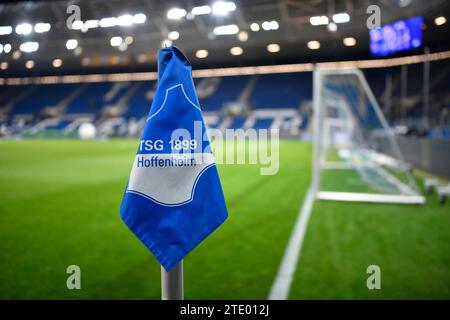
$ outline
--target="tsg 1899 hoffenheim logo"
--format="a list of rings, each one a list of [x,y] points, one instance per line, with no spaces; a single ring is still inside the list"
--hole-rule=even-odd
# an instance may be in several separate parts
[[[142,140],[139,146],[139,150],[134,162],[128,185],[127,192],[141,195],[161,205],[168,206],[176,206],[188,203],[193,200],[196,184],[206,170],[215,164],[212,152],[202,152],[202,135],[191,137],[190,133],[195,124],[191,128],[182,128],[190,137],[185,136],[181,139],[177,138],[180,128],[171,128],[172,132],[169,140],[167,136],[159,136],[154,139]],[[187,96],[181,83],[168,89],[162,105],[148,118],[151,122],[155,117],[164,116],[166,109],[171,110],[178,108],[192,108],[194,112],[200,113],[200,109]]]

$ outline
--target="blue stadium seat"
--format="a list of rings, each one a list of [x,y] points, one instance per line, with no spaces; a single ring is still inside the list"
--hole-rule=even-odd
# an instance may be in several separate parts
[[[39,85],[39,87],[29,95],[22,100],[18,102],[15,106],[12,111],[13,114],[34,114],[40,111],[44,108],[48,106],[53,106],[57,104],[62,100],[68,96],[72,91],[76,89],[81,84],[47,84],[43,85]]]
[[[311,100],[312,96],[312,73],[287,73],[285,74],[276,74],[260,75],[250,98],[250,103],[256,108],[299,108],[301,100]]]
[[[217,111],[221,109],[226,103],[236,101],[239,97],[247,82],[251,78],[248,76],[231,76],[229,77],[223,77],[220,82],[214,94],[200,100],[200,104],[203,111]]]
[[[231,129],[238,129],[243,128],[243,126],[247,118],[242,116],[238,116],[234,118],[232,122],[228,128]]]
[[[112,83],[104,82],[100,83],[94,83],[90,84],[71,102],[67,108],[66,113],[89,113],[94,114],[100,111],[104,104],[104,96],[112,86]]]
[[[270,128],[272,124],[274,119],[272,118],[269,118],[265,119],[257,119],[254,124],[253,127],[255,129],[268,129]]]
[[[149,100],[147,95],[152,89],[155,85],[155,81],[144,81],[139,83],[139,87],[135,94],[130,97],[127,102],[127,106],[128,110],[124,116],[128,118],[134,117],[139,118],[146,116],[149,112],[152,101],[153,100]]]

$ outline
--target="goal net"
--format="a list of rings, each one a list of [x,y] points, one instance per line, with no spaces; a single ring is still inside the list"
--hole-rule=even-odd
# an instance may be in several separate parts
[[[340,69],[338,70],[318,70],[314,72],[314,138],[313,189],[317,199],[330,200],[375,202],[398,203],[424,203],[424,198],[420,193],[408,167],[405,163],[396,141],[362,72],[356,69]],[[389,156],[380,152],[381,146],[383,150],[391,150],[394,156]]]

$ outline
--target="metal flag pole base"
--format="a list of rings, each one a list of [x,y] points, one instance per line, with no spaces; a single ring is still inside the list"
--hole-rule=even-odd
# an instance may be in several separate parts
[[[164,268],[161,265],[161,300],[184,300],[183,275],[183,259],[178,264],[174,266],[170,272],[166,272]]]

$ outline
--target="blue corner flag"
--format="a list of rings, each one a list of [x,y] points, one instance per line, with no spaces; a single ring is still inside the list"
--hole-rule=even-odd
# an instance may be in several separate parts
[[[165,47],[158,52],[158,88],[150,110],[120,209],[121,216],[124,222],[154,255],[168,272],[227,218],[227,211],[222,189],[203,120],[191,73],[190,63],[180,50],[174,47]]]

